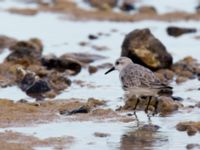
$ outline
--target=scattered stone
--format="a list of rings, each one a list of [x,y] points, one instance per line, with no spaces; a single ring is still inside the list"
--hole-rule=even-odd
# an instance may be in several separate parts
[[[172,96],[171,98],[175,101],[183,101],[184,99],[178,96]]]
[[[141,6],[138,11],[140,13],[145,14],[149,14],[147,15],[152,14],[157,14],[157,13],[156,9],[152,6]]]
[[[179,76],[176,78],[176,83],[179,84],[184,82],[188,80],[188,78],[187,77]]]
[[[96,137],[100,137],[101,138],[111,136],[109,133],[107,133],[95,132],[94,135]]]
[[[167,30],[166,28],[168,35],[176,37],[180,36],[187,33],[194,33],[198,31],[194,28],[184,28],[172,26],[168,27]]]
[[[134,6],[133,2],[124,1],[120,7],[120,8],[122,11],[129,12],[135,10],[135,6]]]
[[[89,66],[88,68],[88,72],[91,74],[96,73],[98,69],[96,68],[98,67],[93,66]]]
[[[89,98],[87,102],[87,105],[94,108],[95,107],[105,105],[106,102],[103,100],[101,100],[93,98]]]
[[[188,121],[184,122],[181,122],[176,125],[176,129],[179,131],[187,131],[187,134],[190,136],[195,135],[199,130],[200,132],[200,122]]]
[[[95,40],[99,38],[95,35],[90,34],[89,36],[88,34],[88,39],[93,40]]]
[[[36,15],[38,12],[38,10],[37,9],[29,8],[11,8],[7,10],[10,11],[8,12],[15,14],[25,15],[30,16]]]
[[[59,57],[58,59],[55,55],[51,54],[51,55],[44,56],[41,61],[43,66],[47,67],[47,69],[54,69],[60,72],[66,72],[70,75],[77,75],[81,70],[81,63],[75,59],[68,57],[67,56],[67,55]]]
[[[86,42],[83,41],[78,44],[81,46],[88,46],[89,44],[90,43]]]
[[[177,111],[180,107],[184,107],[183,106],[179,101],[174,101],[171,97],[161,96],[159,100],[158,107],[158,113],[160,110],[160,115],[163,116],[167,115],[175,111]]]
[[[193,127],[194,126],[189,126],[187,130],[187,134],[190,136],[193,136],[194,135],[198,132],[197,128]]]
[[[16,79],[17,77],[16,68],[20,66],[16,64],[6,63],[1,63],[0,66],[0,87],[6,87],[14,85],[16,85]]]
[[[188,56],[172,65],[172,71],[174,71],[177,76],[178,76],[176,80],[177,80],[177,83],[181,83],[187,80],[188,79],[195,79],[193,78],[198,77],[198,75],[200,72],[200,65],[197,60],[189,56]]]
[[[99,9],[100,10],[108,10],[114,7],[116,7],[118,0],[100,0],[102,1],[96,0],[84,0],[91,5],[91,6]]]
[[[36,98],[36,101],[43,100],[44,98],[43,94],[51,90],[51,89],[47,81],[44,80],[39,78],[34,72],[29,71],[25,71],[25,70],[21,68],[17,68],[18,76],[21,76],[18,79],[18,85],[19,87],[22,91],[26,92],[27,95],[31,97]]]
[[[199,101],[196,105],[195,103],[195,107],[196,107],[200,108],[200,103]]]
[[[198,14],[200,11],[200,5],[199,3],[196,7],[196,10]]]
[[[137,63],[147,67],[153,70],[157,70],[163,68],[169,68],[172,64],[172,57],[167,51],[164,45],[157,39],[153,36],[149,29],[138,29],[129,33],[125,38],[122,45],[122,49],[121,56],[124,56],[128,57],[132,59],[134,63]]]
[[[92,109],[97,107],[98,106],[104,105],[105,103],[105,101],[100,100],[92,98],[89,98],[87,102],[88,103],[82,104],[82,105],[72,109],[73,110],[71,110],[64,108],[60,110],[60,114],[65,115],[71,115],[79,113],[89,113]]]
[[[16,64],[20,64],[26,66],[28,66],[34,64],[40,64],[40,60],[42,55],[42,50],[43,50],[41,45],[39,46],[37,45],[39,40],[38,39],[36,43],[36,39],[31,39],[28,41],[20,41],[10,47],[10,50],[13,52],[7,56],[6,61],[9,62]]]
[[[175,75],[176,74],[172,71],[168,69],[161,69],[157,71],[156,74],[161,81],[164,82],[168,82],[170,79],[170,81],[173,80],[173,79]]]
[[[6,48],[8,48],[12,45],[13,45],[18,41],[15,39],[7,36],[1,35],[0,36],[0,54],[2,50]]]
[[[187,150],[200,149],[200,144],[188,144],[186,147]]]
[[[65,111],[67,110],[60,111],[60,114],[63,115],[71,115],[79,113],[89,113],[90,110],[89,107],[88,107],[84,105],[85,106],[81,106],[80,108],[72,110],[73,111]]]
[[[58,94],[62,91],[69,87],[71,85],[71,81],[65,73],[61,73],[54,71],[48,74],[48,82],[50,86],[54,91],[54,92]]]

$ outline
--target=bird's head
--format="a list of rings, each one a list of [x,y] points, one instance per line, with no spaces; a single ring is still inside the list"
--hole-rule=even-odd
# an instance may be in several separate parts
[[[118,58],[115,62],[114,66],[106,72],[104,73],[107,74],[112,71],[115,70],[121,71],[123,68],[132,63],[133,63],[131,59],[127,57],[122,57]]]

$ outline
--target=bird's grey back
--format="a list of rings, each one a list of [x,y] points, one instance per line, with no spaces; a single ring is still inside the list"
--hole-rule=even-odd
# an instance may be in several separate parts
[[[149,69],[137,64],[130,64],[121,70],[120,75],[120,79],[122,83],[123,89],[125,89],[125,90],[129,88],[138,87],[146,88],[147,87],[151,88],[152,86],[154,87],[158,87],[162,86],[162,84],[159,79],[155,76],[153,72],[150,70]]]

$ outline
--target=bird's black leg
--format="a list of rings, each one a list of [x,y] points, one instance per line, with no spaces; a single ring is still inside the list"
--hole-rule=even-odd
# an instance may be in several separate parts
[[[157,111],[158,103],[159,101],[157,96],[156,99],[154,107],[154,111],[153,115],[157,114],[158,112]]]
[[[138,96],[136,102],[134,109],[133,108],[134,112],[134,115],[136,115],[136,109],[138,104],[140,100]]]
[[[152,98],[152,96],[149,96],[148,103],[145,109],[145,113],[148,113],[148,109]]]

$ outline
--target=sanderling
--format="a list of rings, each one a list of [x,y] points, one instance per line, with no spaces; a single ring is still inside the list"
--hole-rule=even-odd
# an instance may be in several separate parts
[[[131,96],[135,95],[137,99],[134,109],[134,114],[139,101],[140,97],[144,96],[148,97],[148,103],[145,109],[146,114],[148,112],[148,108],[150,104],[152,97],[155,97],[156,99],[154,113],[157,113],[158,97],[159,96],[161,92],[166,92],[164,91],[171,93],[172,91],[172,87],[171,87],[166,84],[161,82],[158,78],[152,71],[145,67],[138,64],[133,63],[132,60],[126,57],[121,57],[117,59],[113,67],[106,72],[105,71],[105,75],[114,70],[118,70],[119,72],[119,76],[122,86],[123,89],[128,92]]]

